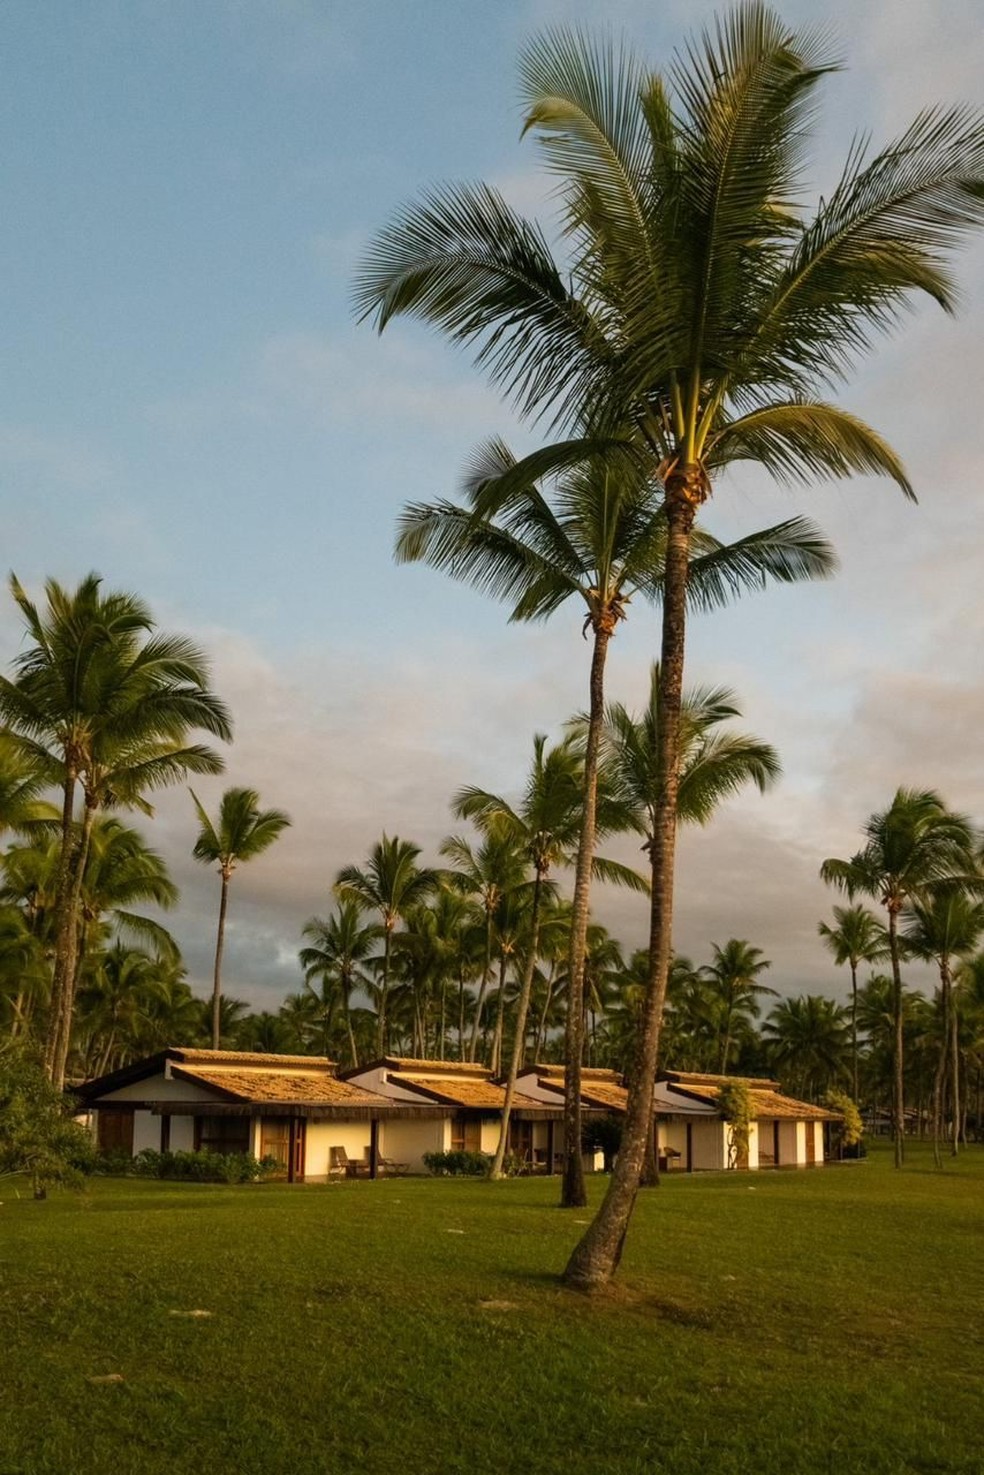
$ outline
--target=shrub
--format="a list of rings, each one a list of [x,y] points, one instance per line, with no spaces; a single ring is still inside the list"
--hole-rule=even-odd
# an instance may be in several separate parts
[[[845,1150],[852,1150],[849,1155],[854,1156],[860,1155],[859,1150],[863,1133],[863,1125],[859,1109],[853,1099],[845,1092],[837,1088],[829,1088],[825,1095],[824,1102],[832,1110],[841,1114],[843,1122],[833,1124],[835,1139],[839,1147]]]
[[[169,1180],[234,1184],[257,1181],[269,1168],[269,1159],[262,1164],[253,1155],[237,1153],[222,1154],[209,1151],[171,1151],[159,1152],[146,1148],[134,1158],[126,1158],[123,1171],[145,1177]]]
[[[423,1161],[429,1172],[436,1176],[482,1176],[488,1173],[492,1160],[487,1153],[457,1150],[442,1152],[431,1152],[423,1154]]]
[[[747,1157],[752,1116],[751,1096],[747,1085],[742,1080],[732,1079],[721,1085],[718,1090],[718,1100],[724,1119],[730,1126],[728,1159],[728,1168],[734,1168]]]
[[[33,1179],[35,1198],[44,1198],[48,1186],[56,1183],[79,1187],[83,1173],[93,1170],[94,1154],[91,1139],[86,1129],[73,1120],[74,1105],[50,1083],[40,1066],[25,1057],[11,1055],[0,1061],[0,1176],[24,1173]]]

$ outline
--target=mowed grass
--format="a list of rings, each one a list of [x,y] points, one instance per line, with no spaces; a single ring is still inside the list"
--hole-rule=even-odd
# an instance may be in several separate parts
[[[615,1295],[591,1301],[562,1291],[556,1277],[587,1216],[556,1208],[557,1182],[380,1181],[305,1187],[221,1187],[96,1180],[86,1195],[59,1195],[40,1205],[0,1187],[0,1472],[84,1475],[352,1472],[640,1472],[676,1475],[980,1472],[984,1469],[984,1149],[973,1148],[939,1174],[918,1146],[900,1175],[880,1150],[866,1163],[798,1173],[673,1177],[641,1197]]]

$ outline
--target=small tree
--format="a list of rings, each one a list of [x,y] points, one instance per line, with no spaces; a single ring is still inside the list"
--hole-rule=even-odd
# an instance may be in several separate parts
[[[91,1142],[84,1128],[72,1120],[70,1104],[62,1093],[50,1083],[43,1069],[23,1057],[13,1055],[0,1060],[0,1177],[23,1174],[32,1177],[35,1199],[45,1198],[47,1186],[56,1183],[77,1187],[83,1167],[93,1158]]]
[[[749,1089],[743,1081],[735,1079],[720,1085],[718,1092],[718,1102],[725,1121],[730,1127],[728,1147],[728,1169],[734,1169],[741,1165],[747,1165],[752,1115],[752,1105]]]

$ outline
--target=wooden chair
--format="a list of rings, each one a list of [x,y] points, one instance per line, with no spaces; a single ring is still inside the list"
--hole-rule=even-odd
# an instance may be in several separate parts
[[[352,1178],[369,1175],[370,1168],[368,1161],[357,1159],[350,1159],[344,1146],[331,1146],[329,1150],[329,1176],[343,1176]]]
[[[397,1161],[379,1154],[377,1158],[378,1170],[394,1176],[403,1176],[407,1174],[409,1170],[409,1163]]]

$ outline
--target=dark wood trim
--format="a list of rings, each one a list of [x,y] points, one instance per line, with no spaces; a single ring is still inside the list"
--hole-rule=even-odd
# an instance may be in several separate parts
[[[773,1133],[774,1167],[780,1167],[780,1124],[778,1119],[773,1120]]]
[[[551,1117],[547,1123],[547,1164],[546,1171],[548,1176],[555,1176],[555,1147],[556,1125],[555,1119]]]
[[[374,1118],[370,1124],[369,1165],[369,1176],[372,1180],[379,1176],[379,1118]]]
[[[688,1121],[686,1124],[686,1172],[693,1172],[693,1154],[692,1145],[693,1123]]]
[[[293,1116],[289,1118],[288,1143],[287,1182],[291,1184],[305,1182],[306,1122],[302,1118]]]
[[[171,1127],[171,1118],[163,1115],[160,1119],[160,1151],[163,1153],[169,1151],[170,1147]]]

